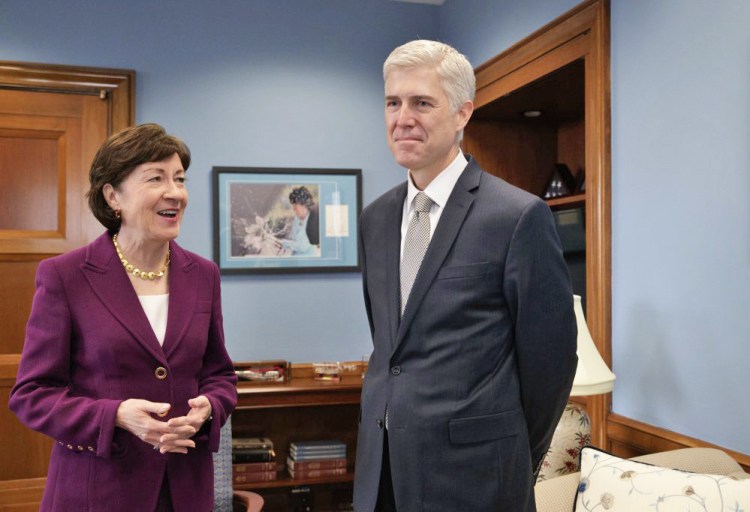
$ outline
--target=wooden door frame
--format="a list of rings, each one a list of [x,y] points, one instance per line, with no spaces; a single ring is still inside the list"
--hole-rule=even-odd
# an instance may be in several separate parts
[[[610,103],[610,0],[588,0],[528,36],[476,69],[477,88],[475,107],[481,107],[577,59],[585,58],[585,90],[586,254],[586,279],[587,323],[598,350],[611,368],[611,186]],[[607,423],[611,410],[611,394],[586,397],[586,407],[592,421],[592,444],[608,450]]]
[[[104,98],[111,95],[108,129],[108,136],[135,123],[135,74],[134,70],[75,66],[7,61],[0,61],[0,88],[7,88],[36,91],[99,95]]]

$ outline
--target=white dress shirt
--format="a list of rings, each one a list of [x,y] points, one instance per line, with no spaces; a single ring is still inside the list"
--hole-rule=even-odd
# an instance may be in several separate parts
[[[430,221],[430,240],[434,233],[440,217],[457,181],[469,162],[460,150],[455,159],[434,179],[430,183],[423,191],[434,203],[429,211]],[[407,195],[403,207],[401,230],[400,261],[403,257],[405,238],[409,223],[414,213],[413,199],[420,191],[413,183],[410,172],[407,179],[408,185]]]

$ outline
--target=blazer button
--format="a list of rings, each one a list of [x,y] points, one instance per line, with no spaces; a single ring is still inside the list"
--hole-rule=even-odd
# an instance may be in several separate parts
[[[392,375],[397,376],[401,373],[401,371],[400,366],[396,365],[391,368],[391,371]]]
[[[376,423],[379,429],[382,429],[383,427],[383,420],[381,419],[377,419]]]
[[[92,446],[88,446],[87,448],[89,452],[94,452],[95,450]]]
[[[73,448],[73,446],[69,444],[66,445],[67,449],[72,450]]]
[[[154,373],[157,379],[162,380],[166,379],[167,375],[167,370],[163,367],[159,366],[161,367],[157,367]]]
[[[77,448],[78,451],[82,451],[85,449],[82,446],[78,445]]]

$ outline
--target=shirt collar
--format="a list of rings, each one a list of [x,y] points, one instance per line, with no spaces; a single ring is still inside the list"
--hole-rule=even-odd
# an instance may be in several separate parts
[[[435,177],[423,191],[439,208],[443,208],[460,176],[468,164],[468,162],[463,153],[459,150],[457,155],[451,163],[436,177]],[[413,204],[413,198],[421,191],[414,185],[409,172],[408,174],[407,203],[408,207],[407,211],[411,211]]]

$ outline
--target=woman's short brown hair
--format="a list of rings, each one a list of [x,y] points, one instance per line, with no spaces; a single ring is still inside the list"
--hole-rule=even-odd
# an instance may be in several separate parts
[[[103,189],[108,182],[116,189],[138,165],[149,162],[159,162],[177,153],[184,170],[188,169],[191,157],[189,149],[183,141],[169,134],[158,124],[148,123],[125,129],[109,137],[99,149],[92,163],[89,174],[90,188],[87,194],[90,209],[94,215],[109,231],[114,232],[119,230],[121,222],[104,198]]]

